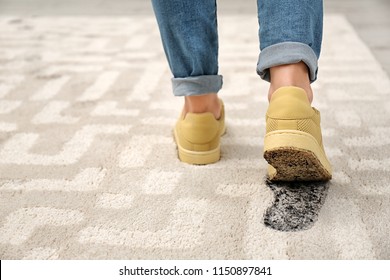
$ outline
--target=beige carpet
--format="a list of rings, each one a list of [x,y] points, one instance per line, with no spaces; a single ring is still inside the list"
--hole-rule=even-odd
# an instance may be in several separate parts
[[[205,166],[189,166],[178,161],[171,131],[180,110],[182,100],[171,95],[170,78],[154,18],[84,17],[62,17],[0,18],[0,259],[390,259],[390,159],[390,81],[365,45],[342,15],[327,15],[318,83],[314,83],[315,95],[314,105],[322,111],[324,140],[327,152],[334,167],[334,179],[328,184],[303,184],[281,185],[267,183],[265,179],[266,164],[262,157],[267,85],[256,76],[255,70],[258,52],[257,19],[246,17],[227,17],[222,15],[219,20],[221,45],[220,68],[224,78],[224,89],[220,93],[226,104],[228,131],[222,142],[222,160],[216,164]]]

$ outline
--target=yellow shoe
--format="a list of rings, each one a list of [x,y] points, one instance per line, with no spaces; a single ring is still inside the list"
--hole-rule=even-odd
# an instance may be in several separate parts
[[[181,161],[191,164],[208,164],[217,162],[220,158],[220,138],[225,132],[224,108],[222,100],[220,100],[221,108],[221,116],[217,121],[212,113],[187,113],[183,119],[182,115],[176,124],[174,131],[174,135],[178,150],[178,155]]]
[[[306,93],[303,89],[296,87],[282,87],[273,93],[266,116],[266,133],[264,143],[264,157],[269,164],[268,173],[270,180],[277,181],[323,181],[330,180],[332,176],[332,168],[327,158],[323,147],[321,130],[320,125],[320,112],[310,105]]]

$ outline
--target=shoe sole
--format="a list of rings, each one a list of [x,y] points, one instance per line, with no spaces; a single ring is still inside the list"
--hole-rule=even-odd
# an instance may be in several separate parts
[[[294,130],[279,130],[266,134],[264,144],[264,157],[269,164],[269,179],[272,181],[326,181],[331,180],[332,174],[331,166],[322,149],[314,137],[307,133]]]
[[[220,148],[220,143],[215,149],[207,151],[193,151],[185,149],[180,145],[177,134],[176,129],[174,129],[174,138],[177,145],[179,159],[183,162],[190,164],[199,165],[204,165],[214,163],[220,160],[221,155]],[[226,132],[226,128],[225,126],[220,134],[220,138]]]

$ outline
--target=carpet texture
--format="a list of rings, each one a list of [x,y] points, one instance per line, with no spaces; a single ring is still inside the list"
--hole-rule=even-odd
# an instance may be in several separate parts
[[[321,111],[325,147],[334,168],[334,178],[330,183],[276,184],[266,181],[266,163],[262,157],[262,152],[268,84],[261,81],[255,72],[258,50],[256,17],[220,16],[220,72],[224,77],[224,87],[220,95],[226,104],[227,132],[222,141],[222,160],[216,164],[205,166],[192,166],[178,162],[171,130],[181,110],[182,99],[172,97],[169,71],[162,49],[155,20],[149,17],[122,18],[118,17],[1,17],[0,25],[0,259],[390,259],[390,125],[390,81],[378,63],[343,15],[329,14],[325,18],[325,33],[318,80],[313,86],[315,93],[314,106]]]

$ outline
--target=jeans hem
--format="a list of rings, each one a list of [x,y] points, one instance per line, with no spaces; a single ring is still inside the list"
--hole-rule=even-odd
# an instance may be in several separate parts
[[[272,45],[263,49],[260,54],[257,66],[257,72],[263,80],[270,81],[270,77],[269,68],[280,65],[290,64],[297,63],[302,61],[308,66],[309,70],[309,77],[311,82],[313,82],[317,79],[318,65],[318,59],[315,53],[311,47],[303,43],[295,42],[285,42]]]
[[[172,78],[172,82],[173,94],[176,96],[193,96],[206,94],[211,93],[218,93],[222,87],[223,81],[223,77],[220,75],[204,75],[202,76],[191,77],[181,78]]]

